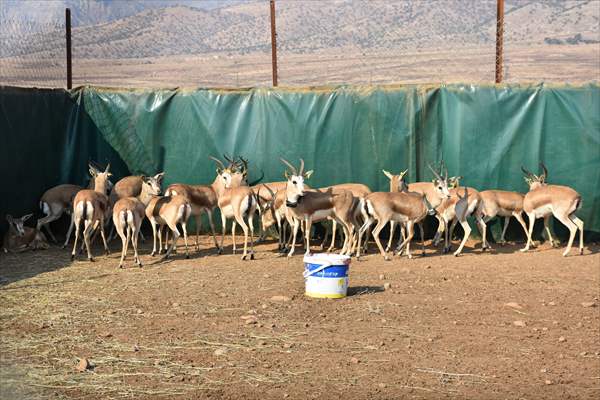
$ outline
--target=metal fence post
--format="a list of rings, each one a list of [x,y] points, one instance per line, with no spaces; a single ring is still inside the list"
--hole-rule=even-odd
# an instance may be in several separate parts
[[[497,84],[501,83],[503,78],[502,74],[503,62],[503,35],[504,13],[504,0],[497,0],[497,18],[496,41],[496,54],[495,77],[495,83]]]
[[[65,12],[66,21],[65,19],[66,35],[66,52],[67,74],[67,89],[72,89],[72,63],[71,40],[71,10],[66,7]]]
[[[277,48],[276,37],[275,12],[275,0],[270,0],[270,6],[271,28],[272,66],[272,81],[274,87],[278,86],[277,65]]]

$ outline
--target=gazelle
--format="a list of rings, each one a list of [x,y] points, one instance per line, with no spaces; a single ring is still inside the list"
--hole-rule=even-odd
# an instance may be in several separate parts
[[[480,195],[478,191],[469,187],[457,187],[450,190],[451,197],[443,200],[441,204],[437,207],[437,211],[443,222],[439,225],[434,242],[436,243],[441,238],[441,234],[445,233],[445,243],[443,252],[446,253],[451,249],[451,240],[454,229],[457,223],[460,223],[464,231],[464,235],[458,249],[454,252],[454,256],[458,256],[462,250],[471,233],[471,229],[467,221],[467,217],[473,215],[482,233],[482,244],[483,250],[489,247],[486,238],[486,232],[487,228],[482,217],[482,203]],[[464,196],[460,196],[459,192],[464,192]],[[451,221],[450,229],[446,229]]]
[[[219,160],[211,156],[210,158],[217,163],[217,176],[211,185],[191,185],[178,183],[170,185],[165,192],[166,196],[182,195],[187,198],[192,208],[192,214],[195,218],[196,224],[196,248],[199,249],[198,239],[201,222],[201,216],[204,211],[207,215],[211,231],[218,254],[222,254],[222,248],[217,241],[212,214],[216,207],[218,207],[218,199],[224,192],[228,184],[230,187],[247,186],[246,176],[243,172],[238,170],[237,164],[233,162],[227,167]]]
[[[227,219],[233,219],[231,228],[233,245],[233,253],[235,254],[236,250],[235,231],[238,223],[244,232],[244,249],[241,259],[244,260],[250,255],[249,259],[254,260],[254,234],[253,217],[258,206],[258,200],[252,189],[248,186],[243,186],[231,187],[231,180],[225,183],[224,190],[219,193],[218,198],[218,205],[221,212],[222,228],[221,242],[220,247],[223,248]],[[243,165],[241,173],[243,177],[247,176],[247,161],[240,157],[240,159]],[[248,254],[248,234],[250,232],[250,251]],[[217,159],[213,159],[222,165]]]
[[[505,235],[511,216],[515,218],[521,225],[527,238],[527,228],[522,216],[523,208],[523,202],[525,195],[517,192],[498,190],[487,190],[479,193],[482,201],[482,206],[483,222],[486,223],[497,216],[504,217],[504,224],[500,240],[500,243],[505,244]]]
[[[419,193],[393,192],[374,192],[366,197],[364,206],[367,219],[360,229],[356,256],[360,259],[360,247],[362,236],[374,221],[378,221],[372,233],[375,241],[382,255],[387,262],[390,259],[383,247],[379,238],[379,234],[386,224],[393,220],[399,223],[406,224],[407,231],[407,235],[403,242],[399,245],[397,250],[400,255],[405,245],[408,258],[412,258],[410,251],[410,242],[414,234],[414,224],[419,222],[428,215],[435,215],[435,210],[428,201],[426,196]]]
[[[570,232],[569,240],[566,248],[562,255],[567,256],[572,246],[578,228],[580,232],[579,243],[579,253],[583,255],[583,244],[584,246],[583,234],[584,222],[575,215],[576,211],[581,207],[582,200],[580,195],[570,187],[557,185],[550,185],[546,183],[548,173],[546,168],[543,163],[539,163],[543,173],[539,176],[535,175],[523,167],[521,167],[525,175],[525,179],[529,186],[529,191],[525,196],[523,202],[523,209],[529,219],[529,228],[526,247],[520,251],[527,251],[533,242],[532,237],[533,229],[536,218],[544,218],[545,226],[550,238],[551,244],[553,241],[547,222],[551,214],[567,227]]]
[[[334,218],[344,227],[345,239],[341,255],[351,251],[354,228],[353,215],[354,198],[350,192],[344,190],[334,191],[330,189],[326,192],[305,190],[304,179],[308,179],[313,170],[304,172],[304,161],[300,159],[300,166],[298,170],[282,157],[281,161],[290,169],[291,173],[286,170],[285,175],[287,179],[286,192],[286,204],[288,213],[293,217],[293,231],[292,248],[288,254],[288,258],[294,254],[296,239],[300,221],[305,221],[306,254],[310,254],[310,233],[312,220],[328,217]]]
[[[284,193],[287,182],[283,181],[284,182],[274,182],[262,183],[252,186],[251,187],[254,193],[256,193],[259,203],[261,211],[260,212],[260,234],[256,242],[260,242],[264,241],[269,227],[273,226],[277,221],[274,214],[275,210],[271,207],[276,204],[271,204],[276,193]],[[278,223],[278,231],[280,237],[281,235],[281,219]],[[264,204],[265,208],[264,210],[262,210]],[[263,211],[265,211],[264,215],[263,217]]]
[[[330,188],[334,191],[343,190],[349,191],[353,196],[355,198],[354,213],[353,217],[355,225],[357,226],[356,231],[357,235],[360,227],[359,220],[362,224],[366,220],[367,216],[362,213],[364,208],[364,201],[367,195],[371,194],[371,191],[369,187],[363,184],[355,183],[345,183],[343,184],[338,184],[320,189],[320,191],[328,191]],[[329,252],[333,249],[335,242],[337,222],[334,218],[333,220],[331,244],[327,251]],[[365,242],[365,251],[370,235],[370,228],[367,234],[367,239]],[[322,246],[322,248],[328,235],[326,233]],[[358,238],[356,236],[356,243]]]
[[[53,242],[58,243],[50,228],[50,223],[59,219],[65,212],[70,215],[71,213],[73,200],[78,191],[83,190],[82,186],[70,184],[61,184],[47,190],[42,196],[39,203],[40,209],[46,216],[37,220],[37,228],[39,231],[43,227],[45,228]],[[67,245],[73,227],[72,223],[69,228],[63,248]]]
[[[106,194],[109,178],[112,174],[109,172],[110,164],[108,164],[104,172],[100,172],[95,168],[90,165],[90,173],[94,181],[94,190],[86,189],[79,191],[76,195],[73,201],[73,212],[72,216],[75,228],[75,240],[71,257],[72,261],[75,258],[78,238],[79,240],[80,226],[83,219],[84,225],[83,238],[86,248],[89,262],[93,260],[90,249],[90,237],[92,232],[99,227],[105,250],[108,256],[109,252],[104,231],[104,222],[109,210],[109,199]]]
[[[187,235],[187,223],[192,211],[191,206],[186,197],[179,195],[171,196],[156,196],[151,199],[145,209],[145,213],[151,224],[153,232],[153,248],[151,256],[156,255],[156,244],[158,235],[159,247],[159,255],[162,248],[162,237],[161,232],[164,225],[167,225],[169,229],[173,232],[172,242],[162,259],[168,258],[177,244],[177,241],[181,234],[178,229],[177,224],[181,225],[184,238],[186,258],[189,258]]]
[[[164,175],[164,171],[153,176],[147,176],[143,175],[139,176],[128,176],[121,179],[116,183],[110,193],[109,197],[111,204],[115,204],[120,199],[131,197],[136,198],[142,202],[144,206],[148,204],[152,196],[160,195],[161,191],[161,186]],[[109,237],[109,241],[113,239],[114,232],[112,229]],[[138,231],[142,238],[142,240],[145,240],[141,231]]]
[[[138,240],[141,224],[145,216],[145,206],[137,197],[125,197],[117,201],[113,207],[113,221],[117,234],[121,237],[122,243],[122,247],[121,258],[119,264],[119,268],[123,268],[123,263],[127,252],[129,240],[131,241],[134,251],[134,261],[142,268],[142,264],[138,254]]]
[[[9,225],[8,231],[5,234],[3,241],[3,249],[5,253],[12,252],[19,253],[31,249],[48,249],[48,243],[43,233],[37,229],[25,226],[23,223],[33,216],[33,214],[29,214],[25,215],[20,218],[15,218],[7,214],[6,219]]]

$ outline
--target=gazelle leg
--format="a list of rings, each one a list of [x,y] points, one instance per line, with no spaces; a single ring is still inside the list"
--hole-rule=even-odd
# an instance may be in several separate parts
[[[189,259],[188,240],[187,228],[187,224],[184,220],[181,224],[182,229],[184,238],[185,250],[186,259]]]
[[[584,222],[576,216],[572,214],[569,218],[574,222],[579,230],[580,234],[579,243],[579,248],[580,254],[583,254],[584,239],[583,238]]]
[[[96,228],[99,221],[96,221],[92,226],[92,224],[90,220],[86,219],[84,222],[84,226],[85,228],[83,233],[83,237],[85,245],[87,252],[87,256],[89,261],[93,261],[93,258],[90,249],[90,238],[91,234],[95,229]]]
[[[201,222],[201,213],[195,216],[195,218],[196,231],[195,232],[195,243],[196,251],[200,251],[199,240],[199,229]]]
[[[125,230],[126,230],[126,235],[121,231],[115,228],[115,229],[117,233],[120,237],[122,241],[122,249],[121,256],[119,264],[119,268],[123,268],[124,261],[128,249],[128,245],[130,238],[131,233],[131,229],[128,225]]]
[[[406,246],[406,253],[408,258],[411,260],[412,256],[410,252],[410,243],[414,235],[414,224],[412,221],[408,221],[406,225],[407,235],[405,239],[400,246],[398,246],[397,250],[400,255],[403,248]]]
[[[71,215],[71,219],[67,234],[65,240],[64,244],[63,244],[62,248],[66,248],[72,232],[74,225],[74,219],[73,215]]]
[[[50,223],[57,220],[62,216],[63,212],[62,210],[60,213],[54,214],[50,214],[44,217],[39,219],[37,223],[37,230],[41,230],[43,226],[47,231],[51,239],[54,243],[58,243],[53,233],[50,228]]]
[[[389,238],[388,243],[385,250],[386,252],[386,253],[390,251],[392,244],[394,234],[395,230],[395,221],[393,220],[390,221],[390,225]]]
[[[547,215],[549,216],[544,217],[544,227],[549,239],[550,243],[552,247],[555,247],[555,242],[554,238],[552,236],[549,225],[549,220],[551,216],[552,215]],[[557,246],[559,244],[557,243],[556,243]]]
[[[101,236],[105,250],[105,254],[108,256],[110,253],[110,251],[108,247],[107,242],[105,235],[104,228],[104,220],[103,222],[101,219],[99,228]]]
[[[458,222],[458,218],[454,218],[451,224],[449,229],[444,229],[445,238],[444,253],[448,253],[451,249],[452,245],[452,240],[453,234],[455,227]]]
[[[471,229],[466,219],[463,219],[460,223],[464,230],[464,235],[459,247],[455,253],[454,252],[454,256],[458,256],[461,253],[464,246],[470,235],[471,231]]]
[[[482,236],[482,250],[490,249],[492,248],[488,242],[487,239],[487,226],[486,222],[490,220],[486,216],[487,220],[485,220],[479,215],[475,215],[477,225],[480,227]]]
[[[327,252],[331,252],[335,248],[335,244],[337,227],[337,221],[334,219],[332,222],[331,241],[329,248],[328,247]]]
[[[235,254],[236,252],[236,236],[235,238],[237,224],[235,218],[234,219],[232,222],[231,232],[232,236],[232,243],[233,247],[232,250],[232,254]]]
[[[295,218],[294,217],[293,224],[293,231],[291,237],[292,237],[291,248],[289,254],[288,252],[288,257],[290,257],[294,254],[297,235],[298,230],[300,222],[300,220]]]
[[[140,232],[141,223],[137,227],[134,222],[132,225],[132,236],[131,238],[132,244],[134,251],[134,261],[142,268],[142,264],[138,253],[138,240]]]
[[[529,250],[530,246],[532,243],[532,235],[535,222],[535,213],[530,213],[532,214],[528,214],[529,224],[529,229],[527,235],[527,240],[526,247],[520,250],[520,251],[524,252]]]
[[[438,246],[442,237],[442,234],[444,234],[446,230],[446,227],[447,223],[444,218],[440,217],[439,215],[435,215],[435,217],[438,221],[438,227],[435,235],[433,239],[433,244],[434,246]]]
[[[168,244],[169,238],[169,231],[168,227],[165,227],[165,234],[164,247],[164,251],[166,252],[169,246]],[[175,242],[172,252],[177,252],[177,242]]]
[[[227,220],[225,215],[221,211],[222,232],[221,237],[221,242],[218,250],[218,254],[221,254],[223,250],[224,242],[224,238],[226,231],[226,224]]]
[[[150,220],[150,221],[153,233],[153,249],[151,253],[151,256],[154,256],[156,254],[157,234],[157,225],[155,220],[153,219]]]
[[[172,253],[175,247],[180,236],[180,233],[178,229],[177,224],[174,224],[167,222],[167,226],[166,231],[171,230],[173,234],[171,245],[169,246],[162,259],[164,260],[168,258]]]
[[[509,224],[510,220],[510,216],[505,216],[504,219],[504,224],[499,244],[505,244],[506,242],[505,238],[505,234]]]
[[[522,227],[526,236],[526,238],[528,237],[528,233],[527,226],[522,216],[522,212],[514,212],[513,215]]]
[[[215,232],[215,228],[213,219],[212,210],[208,209],[207,208],[206,212],[208,219],[211,231],[211,232],[214,242],[219,254],[223,251],[222,250],[219,245],[216,236]]]
[[[358,260],[360,257],[361,243],[362,237],[366,230],[368,232],[370,231],[370,227],[372,224],[374,220],[372,218],[368,217],[360,229],[358,235],[358,243],[356,256]],[[367,239],[368,241],[368,236]]]
[[[307,215],[306,217],[305,215],[305,232],[306,244],[305,255],[311,254],[310,253],[310,235],[312,224],[312,220],[311,216]]]
[[[423,227],[422,222],[419,222],[418,225],[420,232],[421,241],[422,247],[422,254],[424,257],[426,253],[425,250],[424,235],[424,231]]]
[[[388,223],[384,220],[379,220],[373,231],[373,237],[379,249],[382,256],[383,256],[385,261],[389,261],[391,259],[390,258],[385,251],[383,247],[379,238],[379,235],[384,226]]]
[[[78,218],[77,221],[74,221],[74,216],[71,221],[71,228],[74,224],[75,226],[75,236],[72,253],[71,255],[71,259],[72,261],[75,257],[77,248],[77,244],[79,237],[80,230],[80,226],[81,222]],[[69,236],[68,234],[67,239],[67,241]]]
[[[250,260],[254,260],[255,257],[254,252],[254,229],[252,213],[248,215],[248,225],[250,232]]]
[[[570,251],[575,237],[577,232],[578,227],[568,216],[555,214],[554,216],[569,229],[570,233],[568,243],[566,248],[562,255],[567,256]]]
[[[162,254],[163,248],[162,236],[163,237],[162,233],[164,226],[165,225],[158,225],[158,244],[159,242],[158,253],[159,255]]]

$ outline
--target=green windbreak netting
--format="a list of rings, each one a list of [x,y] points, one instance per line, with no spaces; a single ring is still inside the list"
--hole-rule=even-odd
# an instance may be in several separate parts
[[[104,139],[81,105],[79,94],[73,96],[63,89],[29,89],[10,87],[0,87],[0,171],[2,171],[2,183],[0,187],[0,234],[7,228],[5,214],[18,216],[39,211],[38,200],[45,190],[53,186],[63,183],[88,184],[88,161],[92,160],[104,165],[111,161],[111,168],[117,176],[127,174],[127,168],[118,155]]]
[[[346,182],[362,182],[377,190],[388,190],[388,182],[381,170],[399,171],[408,168],[410,181],[431,180],[427,165],[444,159],[451,175],[463,175],[462,183],[481,190],[496,188],[525,192],[527,188],[520,172],[521,164],[535,172],[539,161],[544,161],[550,171],[548,181],[571,186],[583,195],[583,207],[579,214],[589,230],[600,231],[600,89],[595,85],[580,87],[451,85],[445,86],[351,87],[305,89],[191,90],[126,90],[83,87],[72,91],[0,88],[0,160],[5,182],[0,199],[0,213],[22,214],[37,209],[38,196],[50,186],[65,182],[84,183],[90,158],[102,163],[112,161],[116,179],[129,172],[149,174],[165,170],[165,182],[210,183],[215,177],[215,165],[207,156],[241,155],[250,159],[250,181],[264,173],[264,181],[283,180],[283,168],[279,156],[296,163],[301,156],[315,173],[308,183],[314,187]]]
[[[237,91],[207,90],[119,91],[94,88],[83,88],[86,110],[106,139],[121,156],[131,170],[152,172],[165,169],[167,182],[209,183],[214,178],[215,168],[208,155],[242,155],[250,159],[251,179],[265,173],[264,181],[283,180],[283,169],[280,156],[297,163],[301,156],[309,169],[316,170],[309,183],[315,187],[345,182],[362,182],[376,190],[388,190],[388,182],[381,170],[399,171],[408,168],[410,181],[430,180],[432,176],[426,166],[444,159],[451,175],[463,175],[462,183],[480,190],[499,189],[528,191],[520,170],[521,165],[537,172],[539,160],[549,168],[549,183],[570,185],[582,194],[584,201],[580,215],[590,230],[600,231],[600,91],[598,86],[573,87],[519,86],[497,87],[453,85],[449,86],[411,86],[376,88],[346,87],[308,90],[256,89]]]

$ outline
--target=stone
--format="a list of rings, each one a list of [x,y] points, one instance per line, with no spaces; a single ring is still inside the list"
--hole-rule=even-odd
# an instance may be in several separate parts
[[[584,307],[595,307],[596,305],[596,303],[594,302],[583,302],[580,304]]]
[[[385,280],[385,278],[386,278],[384,274],[380,274],[379,276],[379,280]]]
[[[354,364],[358,364],[360,361],[357,359],[359,358],[353,357],[350,360],[350,362]]]
[[[525,321],[517,320],[518,321],[513,321],[513,325],[516,326],[520,327],[524,327],[526,326],[526,322]]]
[[[226,354],[228,351],[229,350],[225,347],[219,347],[221,348],[217,348],[214,352],[214,355],[218,356],[222,356]]]
[[[518,303],[514,302],[511,302],[503,304],[508,307],[519,309],[523,309],[523,306]]]
[[[288,302],[292,299],[286,296],[280,295],[275,295],[277,296],[272,296],[270,300],[276,302]]]
[[[566,338],[562,336],[560,337],[559,337],[558,341],[561,342],[565,342],[566,340]]]
[[[387,282],[385,283],[384,284],[384,290],[389,290],[391,287],[391,283]]]

